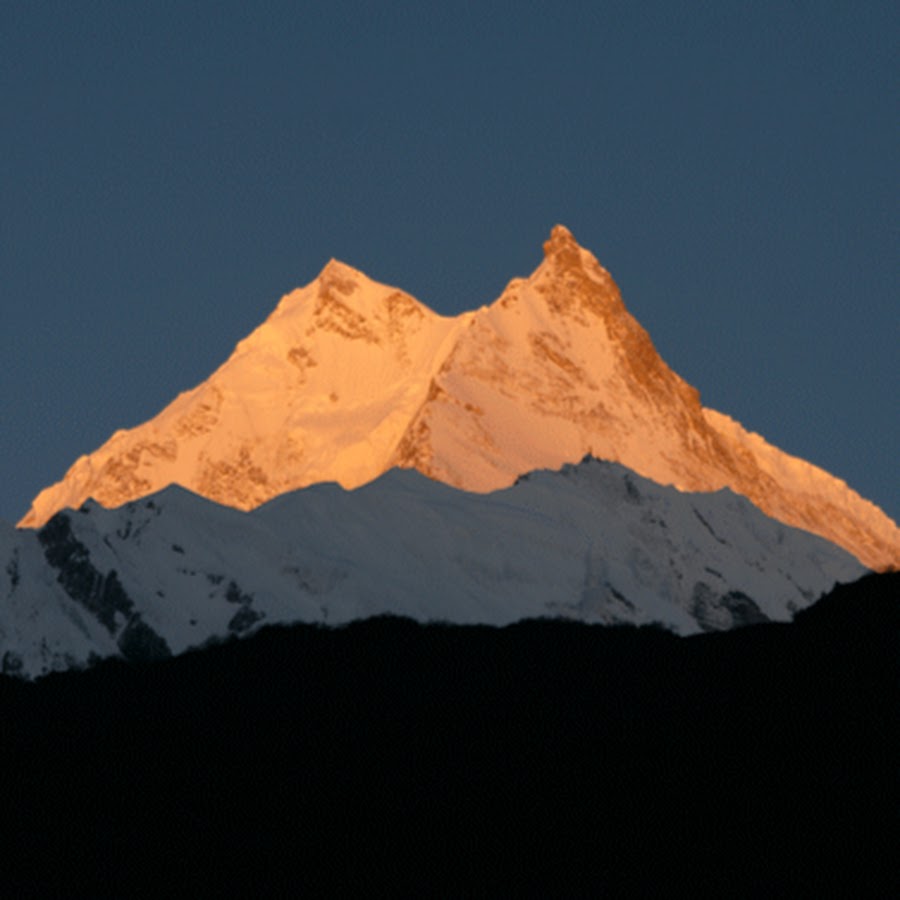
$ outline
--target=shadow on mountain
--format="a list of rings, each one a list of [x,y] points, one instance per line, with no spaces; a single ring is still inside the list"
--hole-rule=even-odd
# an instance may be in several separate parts
[[[356,893],[511,893],[595,894],[604,887],[629,893],[819,894],[844,876],[860,890],[874,886],[896,840],[900,574],[885,574],[841,587],[788,625],[768,624],[684,639],[653,628],[605,628],[555,620],[524,622],[504,628],[421,625],[399,618],[377,618],[336,629],[307,626],[276,628],[159,663],[105,662],[86,672],[49,676],[33,684],[0,678],[5,823],[5,890],[41,894],[51,881],[83,894],[171,885],[190,891],[252,892],[346,890]]]

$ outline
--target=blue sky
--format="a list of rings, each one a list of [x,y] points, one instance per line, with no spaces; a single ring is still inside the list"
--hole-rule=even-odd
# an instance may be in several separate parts
[[[900,411],[897,398],[900,309],[897,278],[898,6],[879,2],[679,3],[341,3],[35,3],[0,5],[0,295],[0,517],[16,521],[36,493],[120,428],[138,425],[209,374],[290,289],[312,280],[332,255],[448,314],[490,303],[510,278],[532,272],[552,224],[563,223],[613,272],[626,302],[669,364],[700,391],[704,403],[727,413],[780,447],[828,469],[898,519]]]

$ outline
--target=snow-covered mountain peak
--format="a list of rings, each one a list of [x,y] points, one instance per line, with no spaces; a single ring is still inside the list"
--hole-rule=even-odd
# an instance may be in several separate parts
[[[376,282],[344,263],[332,259],[313,281],[283,297],[271,314],[204,383],[178,397],[154,419],[132,430],[116,432],[99,450],[76,461],[63,480],[41,492],[19,526],[39,527],[62,507],[78,507],[89,495],[105,506],[116,506],[176,483],[221,504],[249,510],[287,491],[326,480],[354,489],[394,467],[415,468],[429,477],[469,491],[487,492],[512,485],[521,473],[580,460],[586,453],[622,464],[658,483],[690,491],[714,491],[728,486],[780,521],[815,532],[845,547],[870,567],[900,566],[900,530],[886,515],[827,473],[778,450],[727,417],[701,406],[699,393],[668,367],[639,323],[629,313],[611,276],[564,226],[557,225],[544,246],[544,258],[529,277],[513,279],[496,302],[452,318],[440,316],[402,290]]]
[[[607,270],[603,268],[592,253],[579,245],[571,232],[562,225],[556,225],[543,246],[544,261],[526,281],[530,287],[543,296],[550,312],[572,318],[587,326],[595,325],[593,319],[614,317],[626,313],[618,288]]]
[[[319,282],[332,281],[343,281],[349,284],[346,285],[348,292],[352,291],[353,287],[349,283],[360,280],[370,281],[365,274],[350,265],[332,257],[323,268],[318,278]]]
[[[531,278],[552,272],[556,274],[583,271],[605,284],[612,282],[609,274],[590,251],[579,244],[570,230],[562,225],[555,225],[548,239],[543,245],[544,261]]]
[[[544,258],[557,260],[562,264],[572,264],[577,263],[581,249],[570,230],[565,225],[557,224],[552,229],[548,239],[543,245]]]

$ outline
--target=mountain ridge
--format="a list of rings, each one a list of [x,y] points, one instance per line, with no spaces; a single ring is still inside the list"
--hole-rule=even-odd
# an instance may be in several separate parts
[[[320,483],[279,496],[247,513],[224,506],[175,486],[112,510],[88,500],[78,511],[59,511],[40,530],[0,528],[0,657],[3,669],[29,678],[111,655],[135,660],[177,655],[210,639],[249,634],[267,623],[304,621],[335,625],[382,613],[409,616],[418,620],[501,625],[528,617],[560,617],[599,623],[657,623],[682,635],[788,618],[837,583],[857,578],[866,571],[849,553],[817,536],[783,525],[731,490],[691,495],[643,478],[623,466],[589,457],[578,464],[528,473],[508,488],[488,493],[462,491],[410,469],[393,469],[352,492],[334,483]]]
[[[651,338],[626,309],[613,278],[564,226],[556,226],[544,246],[544,260],[530,277],[513,279],[494,303],[455,317],[442,317],[399,289],[379,284],[344,263],[332,259],[312,283],[285,296],[268,317],[203,384],[183,394],[146,424],[116,434],[93,454],[78,459],[62,481],[40,492],[19,526],[37,527],[58,509],[79,506],[89,495],[111,507],[175,483],[222,503],[247,510],[283,492],[327,479],[356,488],[394,466],[413,468],[465,490],[485,492],[511,485],[522,472],[576,461],[587,453],[627,465],[642,476],[692,492],[730,487],[782,522],[814,532],[848,549],[867,566],[886,569],[900,564],[900,530],[884,513],[837,478],[768,444],[728,417],[702,406],[699,393],[670,369],[655,350]]]

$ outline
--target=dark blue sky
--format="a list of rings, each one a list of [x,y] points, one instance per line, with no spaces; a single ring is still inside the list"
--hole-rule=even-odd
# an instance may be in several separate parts
[[[551,225],[561,222],[608,267],[667,362],[701,392],[702,399],[778,445],[833,472],[896,518],[900,516],[898,372],[900,309],[897,278],[898,6],[889,2],[545,3],[275,3],[29,3],[0,5],[0,293],[0,517],[16,521],[33,496],[118,428],[138,425],[209,374],[287,291],[312,279],[332,255],[448,314],[490,303],[511,278],[534,270]]]

